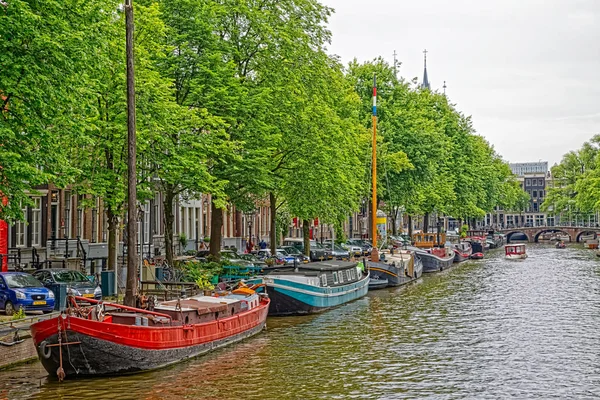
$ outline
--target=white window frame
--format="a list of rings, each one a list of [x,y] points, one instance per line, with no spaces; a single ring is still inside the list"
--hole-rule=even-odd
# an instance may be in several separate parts
[[[71,227],[72,205],[72,197],[71,192],[65,191],[64,195],[65,207],[65,214],[64,218],[65,230],[65,235],[69,238],[71,238],[72,226]]]
[[[41,246],[41,224],[42,216],[41,218],[42,206],[42,202],[40,197],[32,198],[33,202],[31,217],[31,227],[32,225],[31,234],[31,247],[37,247]]]
[[[27,224],[26,220],[27,214],[27,209],[22,207],[23,216],[23,220],[16,221],[15,225],[14,225],[16,233],[15,247],[26,247],[27,241]]]
[[[146,201],[144,205],[144,244],[146,244],[150,242],[150,214],[151,208],[150,201]]]
[[[84,209],[79,205],[78,204],[77,213],[77,236],[83,239],[84,235]]]
[[[195,240],[195,226],[194,222],[195,214],[195,209],[193,208],[187,208],[187,235],[188,241],[192,241]]]
[[[334,271],[332,275],[333,275],[333,282],[334,284],[338,284],[339,283],[337,271]]]

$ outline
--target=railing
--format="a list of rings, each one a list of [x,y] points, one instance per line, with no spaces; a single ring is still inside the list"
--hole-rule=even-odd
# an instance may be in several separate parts
[[[9,269],[12,263],[13,269],[17,270],[21,269],[22,256],[20,248],[8,248],[8,253],[4,254],[0,254],[0,270],[2,270],[4,260],[6,259],[7,266]]]
[[[59,238],[53,237],[48,240],[49,244],[49,249],[52,250],[51,255],[57,257],[55,256],[60,256],[65,258],[76,257],[81,258],[85,260],[87,257],[87,253],[84,247],[81,239],[79,236],[75,238],[67,238],[69,237]],[[76,254],[73,256],[69,250],[70,243],[73,243],[74,241]],[[62,250],[62,246],[57,246],[57,242],[59,244],[64,242],[64,253],[59,253],[60,250]]]

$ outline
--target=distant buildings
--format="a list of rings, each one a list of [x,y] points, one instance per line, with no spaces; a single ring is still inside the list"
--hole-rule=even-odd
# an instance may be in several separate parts
[[[539,173],[547,174],[549,170],[548,169],[548,162],[544,161],[537,162],[513,163],[509,164],[510,167],[513,173],[519,177],[525,176],[526,174]]]
[[[512,171],[516,176],[525,192],[529,193],[530,199],[529,203],[525,209],[519,212],[509,212],[499,209],[494,213],[487,214],[484,223],[487,226],[498,228],[550,226],[555,224],[554,218],[541,211],[541,206],[544,201],[546,194],[546,189],[551,177],[548,167],[548,162],[544,161],[535,162],[513,163],[509,164]]]

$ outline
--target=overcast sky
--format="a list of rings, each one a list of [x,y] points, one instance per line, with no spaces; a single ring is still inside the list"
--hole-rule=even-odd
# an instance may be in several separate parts
[[[329,23],[333,36],[330,52],[339,55],[345,63],[356,57],[360,62],[382,56],[391,63],[395,49],[402,64],[398,73],[408,79],[423,78],[423,49],[428,49],[428,76],[433,89],[441,90],[445,79],[449,98],[467,115],[472,115],[477,132],[485,137],[508,162],[519,162],[545,160],[552,164],[559,162],[565,152],[576,149],[595,134],[600,134],[600,0],[320,0],[336,10]]]

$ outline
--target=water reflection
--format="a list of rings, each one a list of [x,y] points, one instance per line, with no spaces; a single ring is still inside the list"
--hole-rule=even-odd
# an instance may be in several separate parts
[[[504,260],[502,250],[485,260],[466,263],[403,288],[372,292],[361,300],[317,316],[268,319],[268,331],[242,343],[166,369],[127,377],[59,382],[49,381],[39,362],[0,373],[0,390],[8,391],[8,398],[61,399],[233,399],[240,398],[281,399],[327,399],[476,398],[594,398],[600,395],[598,373],[600,342],[598,338],[600,298],[599,261],[591,251],[578,248],[558,249],[548,246],[528,246],[529,258],[521,261]]]

